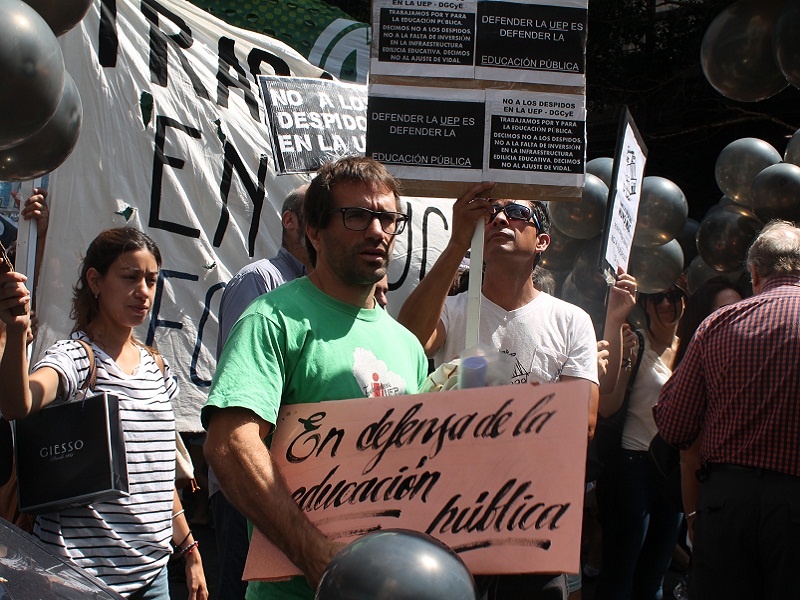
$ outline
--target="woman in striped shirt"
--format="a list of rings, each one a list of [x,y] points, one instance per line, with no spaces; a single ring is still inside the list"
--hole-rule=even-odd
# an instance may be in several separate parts
[[[175,487],[175,421],[171,403],[178,391],[167,365],[158,364],[162,360],[133,337],[133,328],[143,323],[152,307],[161,259],[160,252],[151,238],[134,228],[126,227],[103,231],[89,246],[74,293],[71,316],[75,322],[71,338],[54,344],[28,375],[25,341],[30,315],[14,316],[12,309],[30,303],[24,275],[10,271],[0,275],[0,317],[7,325],[7,343],[0,366],[0,410],[9,419],[24,418],[53,402],[71,401],[89,376],[92,360],[79,340],[92,344],[97,378],[93,390],[108,392],[118,397],[128,465],[130,496],[37,516],[33,533],[55,553],[81,567],[124,596],[138,600],[169,600],[167,565],[174,546],[186,561],[187,584],[191,599],[207,599],[207,589],[198,546],[189,529]]]

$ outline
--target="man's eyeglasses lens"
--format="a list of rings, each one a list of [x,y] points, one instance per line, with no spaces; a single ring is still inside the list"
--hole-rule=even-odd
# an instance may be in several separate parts
[[[490,224],[497,216],[502,211],[508,219],[518,220],[527,222],[532,219],[537,229],[541,229],[540,223],[533,213],[532,209],[527,206],[513,203],[504,206],[498,205],[493,205],[493,212],[489,220]]]
[[[683,298],[683,293],[677,290],[672,290],[668,292],[660,292],[652,295],[651,297],[654,304],[660,304],[665,298],[672,304],[677,304]]]
[[[365,208],[351,207],[345,207],[331,212],[341,212],[343,219],[343,223],[346,228],[355,231],[362,231],[368,228],[374,219],[378,219],[382,229],[386,233],[392,235],[398,235],[403,231],[409,216],[402,213],[392,212],[373,211]]]

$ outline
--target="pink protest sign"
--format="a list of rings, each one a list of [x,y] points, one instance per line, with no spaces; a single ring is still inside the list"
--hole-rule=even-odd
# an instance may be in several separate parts
[[[542,385],[514,385],[424,394],[291,405],[281,409],[271,451],[299,505],[324,534],[343,543],[380,528],[403,528],[426,532],[454,549],[474,574],[553,572],[578,572],[584,487],[590,384],[584,380]],[[244,579],[275,580],[301,573],[258,529],[253,533]]]

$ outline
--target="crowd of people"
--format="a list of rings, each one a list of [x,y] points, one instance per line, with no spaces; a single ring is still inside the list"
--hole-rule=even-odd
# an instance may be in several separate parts
[[[800,334],[800,229],[787,222],[768,223],[751,246],[745,263],[752,281],[752,297],[725,278],[711,279],[690,293],[681,279],[657,293],[639,293],[635,277],[620,270],[609,290],[601,332],[584,310],[557,297],[554,281],[538,264],[549,243],[550,218],[546,202],[492,198],[492,183],[472,185],[454,202],[450,242],[392,319],[386,309],[387,274],[395,238],[408,226],[397,181],[380,163],[368,158],[348,157],[323,165],[308,185],[293,191],[282,206],[282,246],[277,256],[247,265],[227,284],[220,307],[216,373],[201,417],[219,559],[218,597],[224,600],[314,598],[314,589],[342,543],[324,536],[297,505],[264,441],[274,428],[282,405],[419,392],[430,371],[456,358],[467,346],[466,258],[477,223],[485,223],[479,343],[511,358],[507,384],[533,384],[585,380],[591,389],[587,436],[594,467],[587,470],[587,506],[596,501],[596,512],[584,523],[601,534],[585,536],[596,600],[662,600],[665,577],[676,550],[690,550],[689,598],[791,598],[800,577],[792,534],[800,483]],[[185,558],[187,586],[193,599],[208,596],[202,562],[174,485],[174,417],[170,406],[178,392],[167,363],[132,334],[149,316],[162,257],[149,236],[129,227],[101,232],[87,250],[73,295],[73,334],[52,346],[30,370],[25,349],[31,328],[29,302],[25,276],[12,271],[0,275],[0,317],[7,331],[0,369],[0,410],[7,419],[24,418],[50,404],[72,400],[92,365],[81,341],[91,345],[97,372],[95,388],[119,396],[126,438],[143,442],[131,464],[131,497],[36,516],[32,532],[56,554],[79,565],[128,598],[168,599],[166,564],[173,551]],[[481,599],[580,599],[581,574],[481,575],[475,579]],[[241,581],[249,541],[248,522],[257,528],[303,572],[282,582]],[[662,442],[673,462],[678,483],[669,482],[652,448]],[[599,453],[599,441],[614,424],[617,437]],[[45,204],[41,195],[31,201],[32,211]]]

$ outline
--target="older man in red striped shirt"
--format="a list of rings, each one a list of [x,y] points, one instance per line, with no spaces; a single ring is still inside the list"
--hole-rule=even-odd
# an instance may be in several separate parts
[[[663,389],[653,414],[662,436],[669,442],[684,448],[700,437],[701,487],[696,512],[686,515],[694,531],[694,552],[690,594],[692,598],[758,599],[782,600],[796,596],[800,587],[800,408],[800,230],[791,223],[776,221],[767,225],[753,243],[746,257],[755,296],[716,311],[701,324],[680,365]]]

